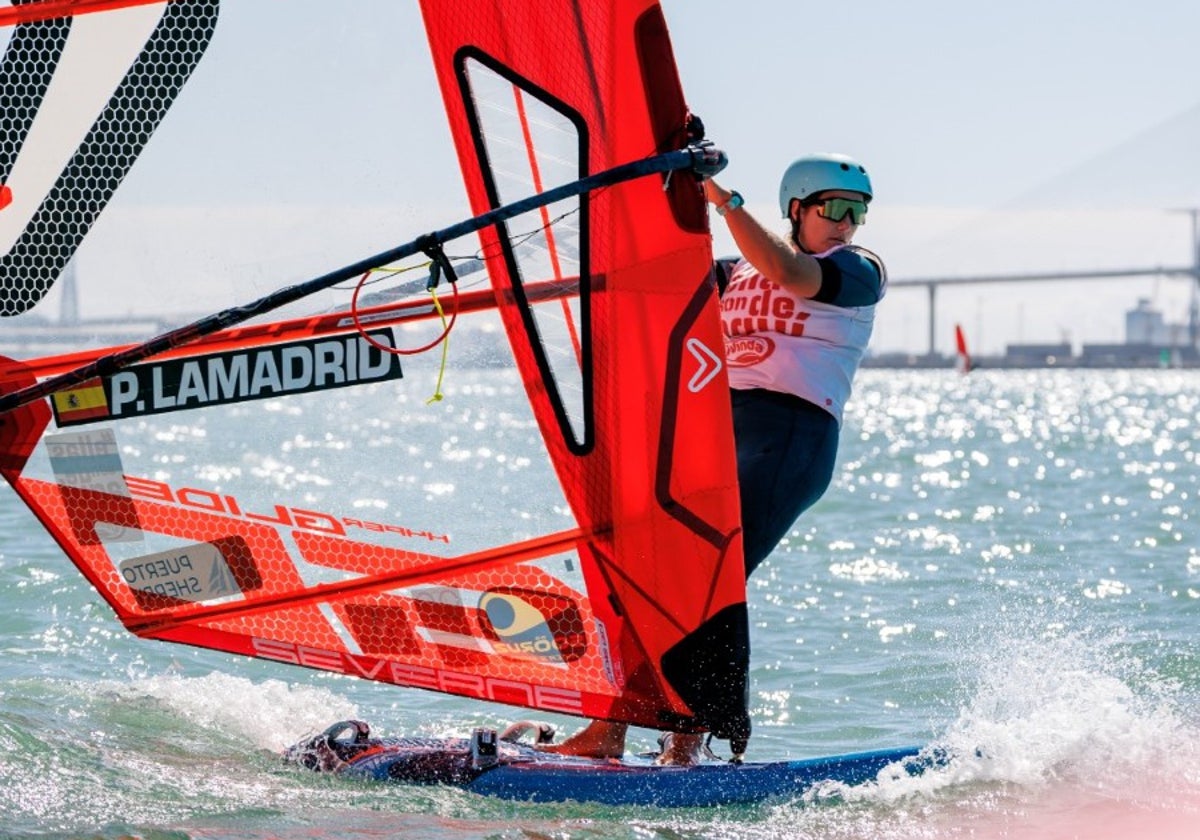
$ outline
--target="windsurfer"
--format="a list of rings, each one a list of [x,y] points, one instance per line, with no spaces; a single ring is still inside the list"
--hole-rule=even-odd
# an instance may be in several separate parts
[[[823,495],[831,482],[843,409],[872,330],[875,308],[886,288],[886,270],[877,255],[851,244],[874,193],[864,166],[844,155],[822,154],[799,158],[785,171],[780,188],[780,209],[792,228],[786,241],[767,228],[745,209],[741,196],[710,179],[703,182],[704,195],[726,222],[743,258],[717,262],[732,401],[747,577],[773,551],[799,517]],[[627,726],[618,722],[594,721],[561,744],[545,748],[559,752],[600,757],[618,757],[623,753]],[[659,762],[690,765],[699,760],[701,735],[674,734],[665,740]]]

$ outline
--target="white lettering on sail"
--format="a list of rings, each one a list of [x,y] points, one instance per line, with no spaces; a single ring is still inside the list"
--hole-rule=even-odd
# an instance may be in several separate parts
[[[254,397],[264,396],[264,392],[271,394],[280,393],[283,389],[278,370],[277,361],[273,353],[255,353],[254,369],[250,387],[249,396]]]
[[[208,375],[210,386],[209,397],[214,400],[230,400],[243,397],[248,393],[248,375],[249,358],[244,354],[240,354],[228,359],[213,357],[208,360]]]
[[[194,360],[185,362],[182,368],[179,388],[175,401],[181,406],[192,404],[201,404],[208,401],[205,378],[202,374],[198,363]]]
[[[439,691],[449,691],[509,704],[518,696],[531,707],[570,714],[583,714],[583,695],[578,691],[511,680],[492,678],[424,666],[406,664],[255,637],[251,639],[253,655],[262,658],[355,676],[373,677],[397,684]]]
[[[286,347],[282,350],[283,389],[290,391],[301,390],[310,386],[313,380],[313,354],[310,348],[302,346]]]
[[[114,375],[110,381],[111,385],[110,410],[113,416],[120,416],[123,412],[125,407],[136,403],[139,389],[138,378],[134,372],[123,371]]]
[[[106,416],[115,419],[243,401],[402,378],[403,374],[398,357],[381,349],[395,346],[390,328],[370,332],[370,341],[359,335],[294,342],[132,366],[103,379],[109,409]],[[65,415],[59,425],[72,425]],[[87,422],[87,417],[73,422]]]
[[[359,359],[358,374],[359,379],[370,380],[383,378],[394,356],[390,354],[379,352],[372,354],[366,351],[369,346],[365,340],[360,337],[357,341],[363,351],[357,354]],[[372,360],[373,355],[377,357],[377,361],[373,365]],[[388,346],[392,346],[389,340]]]
[[[164,385],[163,368],[159,367],[154,367],[152,373],[152,404],[156,411],[172,407],[175,405],[175,399],[166,395]]]
[[[344,348],[340,342],[321,342],[315,349],[316,360],[315,381],[318,386],[328,383],[340,384],[345,380],[346,372]]]

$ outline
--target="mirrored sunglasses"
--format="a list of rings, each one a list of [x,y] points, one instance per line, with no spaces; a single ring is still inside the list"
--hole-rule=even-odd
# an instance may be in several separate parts
[[[804,202],[804,206],[817,206],[819,215],[834,222],[840,222],[849,214],[854,225],[863,225],[865,221],[868,207],[866,201],[844,198],[828,198]]]

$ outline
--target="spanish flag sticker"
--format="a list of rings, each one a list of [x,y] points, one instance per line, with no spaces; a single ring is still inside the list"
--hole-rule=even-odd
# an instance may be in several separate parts
[[[86,381],[77,387],[52,394],[52,403],[57,424],[61,427],[108,417],[110,412],[106,394],[102,382],[99,378]]]

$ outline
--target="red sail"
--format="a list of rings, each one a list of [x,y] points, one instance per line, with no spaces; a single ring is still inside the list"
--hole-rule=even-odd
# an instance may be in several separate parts
[[[478,699],[652,726],[746,734],[747,624],[733,443],[706,212],[692,175],[648,176],[551,205],[483,231],[482,263],[464,256],[476,243],[445,243],[459,281],[432,306],[424,281],[395,266],[360,299],[346,288],[313,309],[229,329],[86,381],[0,416],[0,471],[131,633]],[[688,121],[661,12],[653,2],[439,2],[424,8],[435,63],[473,208],[477,213],[605,169],[686,145]],[[4,262],[5,320],[37,327],[57,275],[81,240],[129,248],[90,216],[60,214],[71,235],[54,236],[53,270],[20,257],[47,229],[15,187],[4,217],[14,232]],[[11,132],[11,165],[31,184],[37,109],[73,80],[53,72],[68,35],[63,28],[25,24],[21,49],[7,58],[41,68],[42,89]],[[129,168],[158,123],[117,112],[103,143],[94,143],[89,111],[63,151]],[[120,208],[124,195],[106,168],[66,166],[33,171],[49,196]],[[0,364],[0,393],[11,393],[110,355],[116,348],[72,349]],[[141,58],[144,75],[115,76],[112,95],[124,104],[166,86],[177,93],[191,69]],[[155,276],[154,304],[190,307],[196,287]],[[184,95],[171,107],[221,127],[211,103]],[[152,23],[146,27],[173,49],[194,42],[186,30]],[[209,177],[235,179],[242,170],[213,159]],[[196,2],[167,3],[167,25]],[[89,30],[99,41],[121,35],[119,26]],[[175,53],[132,42],[125,46],[169,57]],[[178,133],[154,148],[166,159]]]
[[[956,369],[961,373],[967,373],[971,370],[972,366],[971,360],[966,343],[965,334],[960,325],[955,325],[955,331],[956,353]]]
[[[589,706],[586,713],[658,727],[699,715],[704,726],[744,711],[744,585],[731,428],[714,287],[709,283],[711,244],[701,192],[693,177],[647,178],[595,193],[578,207],[580,282],[578,309],[570,313],[581,345],[573,365],[556,366],[540,304],[526,304],[522,286],[531,280],[502,230],[483,238],[488,268],[531,402],[572,511],[591,538],[580,544],[589,595],[620,673],[608,700]],[[479,214],[508,199],[508,183],[544,184],[547,169],[557,165],[559,180],[571,179],[687,144],[687,115],[661,10],[653,1],[627,0],[606,4],[499,2],[449,4],[428,0],[422,4],[437,71],[473,210]],[[716,663],[700,664],[692,647],[703,639],[727,646]],[[486,110],[504,88],[511,98],[505,120]],[[529,112],[536,109],[535,127],[554,126],[541,136],[530,130]],[[524,155],[511,155],[510,146],[519,139]]]

